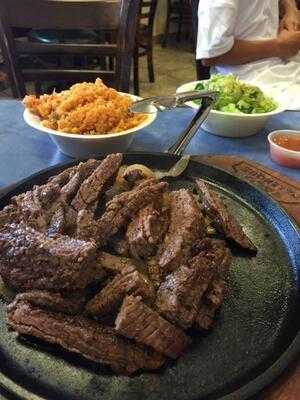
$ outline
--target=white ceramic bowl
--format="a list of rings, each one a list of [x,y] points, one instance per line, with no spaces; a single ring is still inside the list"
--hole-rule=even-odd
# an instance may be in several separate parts
[[[203,129],[215,135],[227,137],[238,138],[254,135],[264,128],[269,118],[284,111],[285,109],[276,98],[274,100],[280,105],[274,111],[266,113],[254,114],[237,114],[219,111],[215,110],[211,110],[207,118],[202,125]],[[195,81],[184,84],[177,89],[177,93],[185,92],[194,90],[196,85],[202,81]],[[193,102],[186,102],[191,107],[196,109],[200,106]],[[262,91],[268,95],[268,93],[264,90]]]
[[[32,113],[27,109],[25,109],[23,116],[26,123],[39,131],[43,134],[48,134],[49,136],[61,152],[69,156],[76,158],[87,158],[103,154],[117,152],[124,152],[130,145],[136,133],[140,130],[151,124],[155,119],[157,115],[156,113],[147,115],[145,121],[135,127],[122,132],[98,135],[89,135],[71,134],[47,128],[43,126],[40,118]],[[141,99],[135,96],[130,95],[134,100]]]

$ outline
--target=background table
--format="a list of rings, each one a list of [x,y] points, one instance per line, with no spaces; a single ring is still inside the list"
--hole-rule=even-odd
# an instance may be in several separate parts
[[[0,190],[13,183],[45,168],[72,159],[59,152],[47,135],[34,130],[26,125],[23,119],[23,107],[21,102],[13,100],[0,100]],[[288,112],[271,119],[263,132],[252,137],[240,139],[221,138],[200,130],[192,140],[187,148],[186,153],[202,155],[219,154],[243,157],[257,162],[290,178],[295,179],[300,182],[300,171],[281,167],[271,161],[269,154],[267,136],[268,132],[278,129],[300,129],[300,112]],[[153,124],[136,135],[134,141],[128,151],[135,151],[156,152],[163,151],[171,145],[182,130],[186,127],[194,112],[190,109],[181,109],[159,114],[158,118]],[[282,376],[259,396],[252,400],[300,400],[300,360],[296,360],[285,372]],[[12,397],[0,389],[0,399],[12,399]]]
[[[26,125],[23,119],[23,107],[21,102],[13,100],[0,100],[0,188],[17,181],[45,168],[71,159],[58,151],[56,147],[46,134],[38,132]],[[289,177],[300,180],[300,171],[281,167],[271,161],[269,156],[267,138],[267,133],[273,130],[282,128],[289,129],[300,129],[300,112],[287,112],[272,119],[268,124],[265,131],[251,137],[240,139],[221,138],[200,130],[192,140],[185,152],[192,154],[217,154],[238,155],[258,162]],[[180,109],[160,114],[155,122],[147,128],[137,134],[131,146],[127,151],[141,151],[156,152],[163,151],[171,145],[182,130],[186,127],[194,112],[190,109]]]

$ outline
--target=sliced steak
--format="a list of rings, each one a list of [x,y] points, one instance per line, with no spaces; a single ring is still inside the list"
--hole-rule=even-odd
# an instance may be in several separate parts
[[[139,211],[138,215],[135,217],[129,225],[126,234],[126,238],[129,245],[129,249],[131,256],[137,259],[145,259],[155,254],[157,250],[158,245],[163,239],[168,227],[168,218],[166,213],[161,209],[160,205],[151,203]]]
[[[189,266],[182,266],[167,277],[158,290],[156,304],[159,313],[171,322],[185,329],[192,327],[196,318],[201,300],[202,297],[215,273],[213,269],[206,259],[197,257],[196,261],[194,257],[192,262],[193,268]]]
[[[66,225],[65,212],[65,208],[63,204],[59,204],[57,208],[52,215],[50,223],[47,229],[47,234],[51,236],[58,234],[62,234],[65,233]]]
[[[49,210],[49,201],[52,204],[59,195],[60,189],[58,185],[54,185],[50,183],[42,186],[35,186],[32,190],[12,198],[12,204],[17,208],[20,215],[20,220],[24,222],[33,228],[41,231],[45,231],[48,224],[50,211]]]
[[[105,270],[110,273],[117,274],[126,274],[132,272],[136,270],[137,266],[131,259],[125,257],[121,257],[110,254],[102,251],[103,252],[97,252],[97,264],[99,265]]]
[[[189,260],[187,264],[182,266],[171,274],[167,276],[165,280],[161,285],[157,293],[156,305],[159,312],[171,322],[176,324],[185,329],[192,327],[207,295],[207,302],[210,297],[216,304],[218,295],[217,286],[215,286],[219,281],[221,276],[224,276],[228,271],[231,261],[230,251],[225,246],[223,241],[208,239],[204,239],[197,245],[198,254]],[[223,298],[219,297],[222,302]]]
[[[66,184],[77,171],[78,166],[76,165],[75,165],[64,170],[60,173],[49,178],[48,181],[50,183],[56,184],[62,187]]]
[[[85,288],[88,284],[94,280],[94,269],[93,265],[96,255],[96,247],[94,243],[77,240],[67,236],[59,235],[52,238],[23,224],[10,224],[3,227],[0,231],[0,274],[3,280],[8,286],[18,290],[44,289],[52,291],[67,290],[74,290]]]
[[[76,194],[82,182],[85,178],[87,173],[91,172],[99,162],[95,160],[89,160],[88,162],[79,164],[76,168],[74,168],[65,175],[61,175],[58,181],[54,178],[44,185],[39,186],[35,186],[32,190],[13,198],[12,203],[16,208],[20,216],[19,220],[23,221],[28,225],[40,231],[48,231],[52,234],[57,233],[64,233],[66,224],[66,218],[62,216],[62,210],[66,208],[66,204],[68,204]],[[62,182],[66,183],[61,187]],[[19,222],[17,220],[13,222]]]
[[[96,322],[80,316],[69,316],[41,309],[23,301],[19,301],[13,303],[8,309],[8,322],[9,326],[21,334],[30,335],[46,341],[47,342],[60,345],[65,349],[80,354],[84,357],[103,364],[109,365],[115,372],[129,375],[141,369],[153,370],[161,367],[164,362],[164,358],[160,355],[115,334],[114,330],[108,327],[103,326]]]
[[[136,296],[139,295],[147,302],[153,303],[155,298],[155,291],[151,282],[144,275],[137,271],[134,271],[124,275],[119,274],[98,293],[86,306],[86,310],[90,315],[101,316],[106,315],[110,313],[114,313],[122,303],[122,302],[126,295],[132,294]]]
[[[224,300],[224,298],[228,290],[227,287],[226,283],[223,279],[219,278],[220,279],[216,278],[210,284],[205,294],[204,295],[204,300],[209,306],[214,307],[216,311],[222,304]]]
[[[97,201],[100,195],[103,194],[110,184],[112,184],[115,177],[122,162],[122,154],[112,154],[107,156],[88,178],[83,182],[71,204],[74,210],[78,212],[83,209],[88,209],[90,208],[93,212],[96,207]]]
[[[158,262],[164,273],[174,270],[187,261],[190,255],[193,243],[202,236],[205,228],[204,219],[199,206],[193,195],[189,190],[182,189],[170,193],[170,222],[167,234],[162,245],[158,255]]]
[[[212,263],[213,263],[215,271],[215,276],[225,278],[232,262],[232,256],[230,250],[226,246],[226,242],[222,240],[206,238],[195,242],[195,243],[192,249],[192,255],[196,255],[204,257]]]
[[[42,208],[49,214],[50,211],[53,207],[54,202],[56,202],[59,197],[60,193],[60,189],[59,185],[51,183],[49,183],[44,185],[38,186],[34,186],[33,190],[32,192],[35,197],[36,200],[38,200]]]
[[[66,169],[59,174],[50,178],[49,178],[48,182],[55,183],[53,184],[58,184],[61,188],[68,183],[73,176],[77,173],[80,168],[81,172],[83,179],[84,179],[88,177],[100,163],[100,160],[90,159],[85,162],[82,162],[77,165],[73,166]]]
[[[0,212],[0,227],[6,224],[9,224],[15,222],[19,222],[20,218],[20,213],[18,209],[15,205],[11,204],[9,204],[9,205],[3,208]]]
[[[218,194],[208,188],[204,181],[197,179],[196,181],[198,189],[202,195],[202,198],[204,209],[207,214],[212,220],[213,226],[221,233],[227,238],[231,240],[236,244],[241,247],[252,252],[257,252],[257,248],[247,236],[244,232],[241,226],[234,216],[230,213]]]
[[[92,159],[86,162],[82,163],[81,161],[71,175],[69,180],[62,186],[59,201],[65,203],[69,205],[76,195],[81,185],[93,172],[99,165],[100,161]]]
[[[72,315],[80,314],[83,309],[85,300],[84,296],[80,295],[64,296],[60,293],[49,292],[44,290],[34,290],[32,291],[18,294],[15,298],[14,303],[25,302],[29,303],[34,306],[47,309],[50,311],[59,312]]]
[[[221,306],[224,300],[224,298],[227,292],[227,288],[226,283],[223,279],[214,279],[210,284],[204,296],[203,302],[199,308],[195,321],[194,328],[201,330],[208,330],[213,327],[214,322],[214,318],[216,313]]]
[[[156,183],[156,181],[150,180],[143,183],[133,190],[115,196],[112,200],[108,202],[104,214],[99,219],[94,222],[90,221],[90,231],[94,233],[93,239],[95,240],[99,247],[104,246],[110,238],[116,234],[121,228],[125,226],[136,216],[140,209],[153,202],[159,199],[163,192],[167,190],[168,184],[164,182]]]
[[[67,204],[70,204],[73,199],[78,191],[84,179],[82,175],[81,168],[81,164],[78,165],[77,171],[71,178],[61,189],[60,197],[60,201]]]
[[[76,232],[75,234],[76,238],[83,240],[91,240],[91,239],[95,240],[98,236],[98,227],[96,222],[94,218],[94,213],[87,209],[83,209],[78,212],[78,215],[71,207],[68,213],[67,217],[69,225],[76,220]]]
[[[115,324],[117,332],[129,338],[134,339],[139,343],[141,343],[151,347],[160,353],[174,359],[178,358],[185,350],[190,343],[190,339],[182,330],[171,324],[163,318],[155,311],[142,302],[141,297],[127,296],[123,302],[122,306],[116,320]]]
[[[148,275],[153,283],[154,287],[157,289],[161,284],[164,278],[162,271],[160,267],[156,258],[157,257],[153,257],[153,258],[148,260],[147,265],[147,269]]]

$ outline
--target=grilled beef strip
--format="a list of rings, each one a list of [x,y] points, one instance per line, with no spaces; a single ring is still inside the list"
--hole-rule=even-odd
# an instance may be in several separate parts
[[[90,159],[85,162],[82,162],[77,165],[68,168],[63,171],[59,174],[49,178],[48,181],[49,182],[56,184],[58,184],[61,188],[67,184],[70,180],[78,171],[80,168],[83,179],[84,179],[90,175],[93,171],[100,163],[100,160]]]
[[[157,293],[156,306],[161,315],[162,315],[171,322],[185,329],[192,327],[202,306],[203,299],[207,290],[208,299],[218,300],[214,297],[218,295],[214,279],[220,279],[221,274],[224,275],[228,271],[231,260],[230,252],[225,246],[223,241],[208,239],[204,239],[198,245],[199,253],[189,260],[187,264],[180,267],[171,274],[167,276],[165,280],[161,285]]]
[[[77,224],[82,222],[82,218],[77,216],[80,210],[88,210],[90,219],[94,220],[94,212],[99,198],[111,183],[115,176],[122,160],[122,156],[119,154],[113,154],[106,157],[102,162],[94,160],[94,169],[89,168],[90,175],[86,174],[85,164],[82,164],[82,168],[79,167],[75,175],[71,179],[66,186],[68,186],[65,191],[65,197],[66,195],[70,198],[66,202],[71,205],[67,208],[66,219],[69,232],[73,234],[77,226],[77,232],[83,232],[78,237],[84,239],[88,239],[87,234],[85,234],[82,225],[78,228]]]
[[[88,237],[94,239],[99,247],[104,246],[112,236],[114,236],[119,230],[130,222],[140,210],[148,204],[158,199],[167,188],[168,184],[164,182],[156,183],[157,181],[150,180],[144,182],[133,190],[115,196],[112,200],[107,203],[105,211],[100,218],[94,221],[92,220],[91,215],[86,212],[83,215],[89,220],[88,233],[87,233],[82,229],[77,231],[78,237],[84,239]],[[82,214],[78,216],[82,217]]]
[[[190,268],[187,266],[182,266],[171,274],[167,276],[165,281],[163,282],[158,291],[156,305],[159,313],[171,322],[185,329],[191,328],[195,320],[203,294],[207,288],[211,279],[212,279],[214,272],[208,265],[206,260],[197,260],[197,268]]]
[[[178,358],[186,349],[190,342],[190,338],[180,329],[170,323],[158,314],[158,313],[142,302],[141,297],[127,296],[124,300],[122,306],[115,322],[116,331],[121,334],[129,338],[134,339],[139,343],[141,343],[151,347],[158,352],[174,359]]]
[[[86,310],[89,315],[102,316],[110,313],[114,313],[122,303],[122,302],[126,295],[132,294],[136,296],[139,295],[147,302],[153,303],[155,299],[155,291],[153,285],[147,277],[138,271],[134,271],[129,273],[121,275],[121,274],[115,276],[113,280],[104,287],[95,297],[90,300],[86,306]]]
[[[34,306],[51,311],[56,312],[72,315],[80,314],[84,308],[85,298],[83,295],[76,293],[76,296],[64,295],[58,292],[49,292],[45,290],[34,290],[29,292],[21,293],[17,294],[14,301],[15,303],[24,302],[29,303]]]
[[[59,186],[52,183],[48,183],[48,184],[40,186],[34,186],[32,190],[12,198],[11,202],[17,209],[20,215],[19,221],[22,221],[33,228],[41,231],[45,231],[47,227],[51,213],[52,213],[52,207],[59,195],[60,191]]]
[[[16,206],[12,204],[9,204],[0,211],[0,227],[6,224],[9,224],[15,222],[19,222],[20,218],[21,218],[20,213],[20,212]]]
[[[61,203],[54,212],[51,218],[51,220],[48,228],[47,229],[47,235],[53,236],[53,235],[66,233],[65,232],[66,226],[65,211],[65,207],[63,203]]]
[[[192,245],[198,239],[203,236],[205,226],[204,219],[199,206],[193,195],[189,190],[183,189],[170,193],[170,221],[168,230],[158,255],[158,263],[164,274],[174,270],[187,261],[190,256]]]
[[[158,289],[162,282],[164,278],[164,276],[161,269],[155,256],[147,261],[147,272],[155,288]]]
[[[235,217],[230,213],[218,194],[215,192],[209,189],[205,182],[198,178],[196,181],[198,189],[202,195],[202,200],[204,209],[208,216],[212,219],[212,223],[216,230],[223,234],[227,239],[229,239],[242,248],[257,253],[257,248],[247,236],[244,232],[241,226]]]
[[[116,154],[112,154],[107,156],[101,163],[92,173],[81,185],[76,195],[71,204],[73,209],[78,212],[83,209],[89,209],[93,212],[95,210],[99,196],[104,193],[108,186],[113,183],[114,178],[116,175],[122,162],[122,155],[118,153]]]
[[[154,255],[157,251],[158,245],[163,239],[168,227],[168,220],[166,211],[162,209],[161,204],[157,204],[151,203],[139,211],[138,215],[136,216],[128,226],[126,234],[126,238],[129,246],[130,255],[137,259],[145,259]]]
[[[201,330],[209,330],[213,325],[214,321],[214,317],[217,311],[221,306],[224,300],[224,298],[228,290],[224,279],[227,275],[232,261],[232,257],[230,251],[226,247],[224,241],[212,239],[204,239],[196,243],[193,250],[204,257],[211,260],[214,263],[216,272],[215,276],[209,285],[204,295],[195,320],[194,327]]]
[[[90,175],[94,173],[95,169],[100,165],[100,161],[92,159],[84,163],[80,162],[71,175],[69,181],[64,184],[61,189],[59,200],[59,202],[70,205],[76,195],[77,195],[78,191],[85,180],[89,178]]]
[[[199,308],[195,321],[194,326],[197,329],[201,331],[207,331],[213,327],[214,323],[214,319],[216,311],[215,309],[208,305],[204,303],[202,303]]]
[[[60,197],[60,201],[67,204],[70,204],[80,187],[84,179],[84,175],[81,168],[85,167],[84,166],[83,164],[79,164],[77,171],[70,179],[61,189]]]
[[[81,354],[84,357],[94,361],[108,365],[117,373],[129,375],[141,369],[153,370],[161,367],[164,363],[164,359],[161,355],[118,335],[110,328],[81,316],[71,316],[44,310],[34,306],[27,302],[19,300],[12,303],[8,308],[8,325],[19,333],[36,337],[50,343],[57,344],[69,351]]]
[[[55,177],[46,184],[39,186],[35,186],[32,190],[18,196],[12,197],[12,203],[20,216],[19,220],[23,221],[28,225],[40,231],[45,231],[49,229],[49,233],[63,233],[65,226],[65,219],[62,215],[62,211],[65,207],[72,199],[78,190],[82,182],[91,171],[96,167],[99,162],[95,160],[90,160],[85,163],[81,163],[63,175],[60,174],[60,179],[55,179]],[[60,187],[59,183],[64,185]]]
[[[218,278],[222,277],[222,278],[226,277],[230,267],[232,260],[232,256],[230,250],[226,246],[225,241],[217,239],[206,238],[196,241],[192,249],[192,255],[196,255],[204,257],[213,264],[215,270],[215,274]]]
[[[49,178],[47,182],[50,183],[56,184],[62,187],[66,184],[77,171],[78,167],[78,165],[75,165],[64,170],[60,173]]]
[[[82,240],[87,240],[87,241],[91,239],[96,240],[98,233],[98,227],[96,222],[94,218],[94,214],[92,211],[85,209],[79,211],[77,215],[73,209],[70,209],[67,216],[69,223],[72,221],[72,224],[76,226],[75,237]]]
[[[200,330],[208,330],[213,327],[214,322],[214,318],[216,313],[222,304],[224,299],[224,297],[227,291],[227,287],[225,281],[222,279],[216,279],[211,282],[207,291],[204,295],[203,303],[201,305],[198,310],[197,316],[195,320],[194,327]]]
[[[127,274],[136,270],[137,266],[134,262],[134,261],[129,258],[116,256],[109,253],[103,251],[99,252],[97,252],[97,265],[101,266],[103,269],[109,273],[116,274],[123,274],[123,275]]]
[[[37,231],[21,223],[6,225],[0,230],[0,274],[4,282],[10,287],[19,291],[25,291],[33,289],[44,289],[52,291],[67,290],[71,291],[85,288],[94,278],[96,269],[93,264],[96,257],[96,245],[92,242],[86,242],[71,238],[68,236],[58,235],[54,237],[49,237],[45,234]]]
[[[207,291],[204,295],[203,301],[200,306],[194,324],[194,328],[201,330],[208,330],[212,328],[215,322],[215,317],[217,312],[220,308],[228,291],[226,283],[223,279],[215,279],[210,285]],[[214,301],[211,300],[214,299]]]

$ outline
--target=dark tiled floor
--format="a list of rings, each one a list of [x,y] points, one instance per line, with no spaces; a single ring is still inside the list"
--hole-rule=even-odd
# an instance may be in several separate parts
[[[167,48],[162,48],[160,44],[155,45],[154,50],[154,59],[155,79],[155,83],[149,83],[147,69],[147,61],[146,57],[140,58],[140,95],[144,97],[156,95],[163,95],[175,92],[176,88],[182,84],[189,81],[196,80],[196,72],[193,52],[191,44],[187,42],[177,43],[172,41]],[[10,89],[0,90],[0,97],[11,97],[11,93]]]

